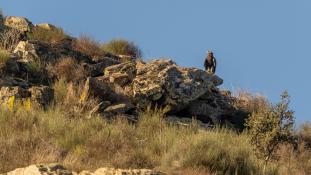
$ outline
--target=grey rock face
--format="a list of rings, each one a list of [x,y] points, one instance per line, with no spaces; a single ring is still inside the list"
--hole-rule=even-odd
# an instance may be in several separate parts
[[[31,30],[33,28],[33,24],[26,18],[14,16],[9,16],[4,19],[4,25],[5,25],[12,28],[16,29],[22,32],[26,32]]]

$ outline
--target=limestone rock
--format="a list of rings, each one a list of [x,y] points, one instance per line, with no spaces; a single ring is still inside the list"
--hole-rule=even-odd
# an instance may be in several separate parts
[[[100,168],[94,172],[94,175],[158,175],[162,174],[162,173],[151,171],[153,170],[145,169],[132,169],[126,170],[122,169],[106,168]]]
[[[104,74],[105,67],[106,68],[110,66],[115,65],[121,63],[117,60],[112,58],[106,57],[104,57],[95,61],[97,62],[93,64],[84,63],[86,64],[83,65],[87,72],[88,72],[89,76],[93,77],[105,75]]]
[[[74,174],[70,171],[65,169],[62,165],[56,164],[42,164],[38,165],[32,165],[25,168],[19,168],[13,171],[7,173],[7,175],[47,175],[45,174],[52,175],[70,175]]]
[[[44,23],[40,24],[36,24],[35,27],[37,27],[48,30],[55,30],[59,29],[55,26],[51,24],[47,23]]]
[[[54,97],[54,90],[51,88],[47,86],[33,86],[35,87],[31,87],[29,90],[31,94],[31,98],[34,102],[35,101],[44,107],[47,107],[52,101]]]
[[[118,104],[107,107],[104,111],[104,112],[112,114],[115,114],[124,113],[128,111],[133,108],[133,105],[129,104],[121,103],[122,104]]]
[[[10,98],[13,97],[14,97],[14,101],[16,99],[20,99],[27,98],[31,96],[30,92],[25,89],[18,86],[13,86],[15,87],[1,87],[0,92],[0,103],[3,104],[7,103]]]
[[[13,52],[14,53],[25,60],[25,62],[31,60],[32,60],[32,61],[40,56],[37,55],[36,48],[35,44],[31,43],[30,43],[27,41],[20,41],[16,47]]]
[[[22,32],[26,32],[31,30],[33,28],[33,24],[26,18],[14,16],[10,16],[6,17],[4,21],[4,25],[5,25],[12,28],[16,29]]]
[[[193,68],[183,68],[177,65],[170,60],[155,60],[145,64],[140,64],[136,66],[137,70],[137,74],[133,81],[133,93],[135,98],[136,96],[139,100],[145,98],[152,102],[160,100],[162,105],[169,105],[173,110],[177,111],[181,110],[207,92],[211,88],[219,85],[223,82],[220,78],[215,75],[211,75],[204,71],[199,69]]]
[[[0,92],[0,104],[5,105],[3,104],[8,104],[11,99],[11,103],[12,103],[10,108],[13,107],[14,103],[19,100],[22,101],[29,99],[31,100],[31,103],[35,103],[40,105],[44,107],[47,107],[53,99],[54,95],[54,92],[52,88],[45,86],[34,86],[28,89],[20,87],[21,86],[14,86],[10,87],[1,87]]]
[[[104,72],[106,77],[109,77],[109,81],[112,83],[115,83],[121,86],[123,86],[131,82],[135,76],[136,72],[136,67],[135,62],[130,62],[127,62],[111,66],[107,67]]]

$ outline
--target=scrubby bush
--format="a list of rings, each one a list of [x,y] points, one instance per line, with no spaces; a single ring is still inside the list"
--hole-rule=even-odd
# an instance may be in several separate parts
[[[100,43],[95,40],[92,38],[88,36],[84,35],[82,35],[72,43],[73,49],[86,55],[97,58],[103,55],[104,52],[103,51],[100,47]]]
[[[52,76],[54,76],[59,79],[63,78],[64,79],[69,82],[78,82],[84,79],[86,75],[83,66],[78,63],[77,60],[71,57],[63,57],[65,58],[61,58],[55,65],[49,65],[48,68],[49,74]]]
[[[5,29],[1,32],[0,33],[0,48],[3,49],[10,51],[13,51],[16,46],[18,43],[19,42],[21,33],[16,29]]]
[[[31,32],[27,33],[27,38],[30,40],[36,40],[45,42],[50,43],[56,43],[61,41],[67,38],[69,36],[62,30],[64,29],[59,28],[55,27],[57,28],[51,27],[53,28],[48,29],[41,27],[35,27]]]
[[[32,60],[34,61],[30,61],[26,63],[26,68],[28,73],[33,75],[37,75],[40,74],[43,68],[43,66],[40,61],[41,60]]]
[[[134,58],[134,59],[143,57],[142,56],[142,53],[140,49],[132,42],[122,39],[117,39],[109,41],[109,42],[102,45],[102,49],[107,52],[111,53],[115,55],[119,55],[124,57],[128,56]]]
[[[280,144],[286,141],[290,140],[293,131],[293,127],[294,121],[293,111],[289,109],[289,105],[290,99],[288,93],[284,92],[281,96],[281,102],[275,105],[270,108],[261,108],[253,113],[248,120],[246,125],[249,127],[249,133],[251,138],[251,142],[254,144],[257,155],[259,158],[263,158],[267,163],[273,154],[277,149]]]

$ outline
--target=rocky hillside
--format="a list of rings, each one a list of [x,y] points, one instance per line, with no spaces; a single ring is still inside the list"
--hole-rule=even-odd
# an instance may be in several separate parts
[[[102,52],[95,56],[76,47],[77,39],[69,36],[58,39],[41,40],[30,36],[36,31],[44,30],[45,32],[58,30],[58,28],[50,24],[40,24],[34,25],[27,19],[19,17],[5,17],[4,22],[5,26],[2,30],[2,42],[7,41],[4,45],[9,52],[9,59],[1,63],[0,68],[1,73],[0,84],[0,103],[5,106],[9,104],[12,99],[24,101],[30,99],[32,104],[38,104],[46,109],[53,101],[53,90],[52,83],[61,77],[68,77],[68,71],[72,71],[66,81],[71,81],[78,80],[84,83],[84,89],[81,95],[80,104],[86,101],[90,98],[95,98],[100,101],[97,107],[92,111],[101,113],[104,116],[113,116],[118,114],[122,114],[135,121],[137,111],[151,105],[155,105],[168,108],[168,119],[175,119],[185,118],[181,121],[187,121],[187,118],[195,117],[203,123],[207,124],[222,123],[242,127],[246,113],[237,109],[233,105],[235,99],[231,96],[229,91],[224,91],[216,88],[224,82],[220,77],[208,73],[203,70],[195,68],[185,68],[178,65],[170,59],[156,59],[149,62],[145,62],[140,59],[130,58],[124,60],[124,55],[114,55],[108,52]],[[63,58],[70,58],[66,65]],[[62,66],[63,63],[63,69],[55,69]]]

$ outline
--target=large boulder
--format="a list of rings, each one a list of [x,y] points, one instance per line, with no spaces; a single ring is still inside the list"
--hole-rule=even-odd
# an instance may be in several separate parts
[[[215,75],[212,75],[202,70],[194,68],[183,68],[177,65],[171,60],[155,60],[148,63],[145,63],[141,61],[131,61],[107,67],[104,72],[105,72],[104,76],[95,78],[88,78],[85,87],[85,94],[91,94],[102,100],[112,100],[114,104],[122,103],[127,104],[124,100],[130,101],[133,104],[138,108],[143,108],[149,105],[156,104],[163,106],[169,106],[172,112],[179,112],[198,100],[202,96],[208,93],[217,86],[222,84],[222,79]]]
[[[33,24],[26,18],[14,16],[7,16],[9,17],[5,17],[4,21],[4,25],[5,25],[12,28],[16,29],[22,32],[26,32],[31,30],[33,28]]]
[[[25,61],[23,62],[33,61],[39,58],[39,56],[37,52],[38,48],[38,46],[33,43],[31,43],[27,41],[20,41],[17,45],[13,52],[15,54],[20,58],[21,58]]]
[[[155,60],[148,63],[137,61],[127,62],[111,66],[105,69],[105,77],[111,83],[121,86],[128,96],[131,96],[135,104],[142,107],[155,103],[165,106],[170,106],[172,110],[177,111],[181,110],[207,92],[211,88],[222,84],[222,79],[214,75],[209,74],[202,70],[194,68],[183,68],[177,65],[172,60]]]
[[[189,104],[208,92],[208,90],[222,84],[222,80],[216,75],[211,75],[204,71],[199,69],[193,68],[183,68],[177,65],[171,60],[155,60],[145,64],[137,64],[136,68],[137,72],[136,76],[133,80],[133,94],[136,99],[137,104],[142,100],[146,105],[145,101],[155,102],[159,103],[164,106],[170,106],[173,111],[179,111],[183,109],[189,105]]]

